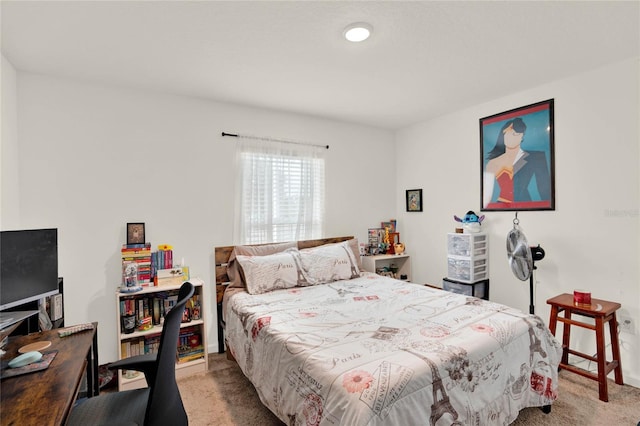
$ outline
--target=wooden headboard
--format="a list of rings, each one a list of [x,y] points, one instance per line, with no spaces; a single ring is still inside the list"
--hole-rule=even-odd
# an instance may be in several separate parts
[[[215,266],[217,298],[219,303],[221,300],[221,296],[220,291],[224,292],[225,285],[229,282],[229,278],[227,275],[227,266],[232,252],[235,246],[223,246],[214,248],[215,260]],[[337,243],[355,238],[352,236],[344,236],[342,237],[337,237],[309,240],[300,240],[297,243],[299,249],[309,248],[331,243]],[[263,244],[255,244],[258,245],[265,245]]]

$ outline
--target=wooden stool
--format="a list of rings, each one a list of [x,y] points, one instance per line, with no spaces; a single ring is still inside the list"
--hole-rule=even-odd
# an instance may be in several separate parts
[[[591,299],[591,305],[573,303],[573,295],[565,293],[547,300],[551,307],[549,329],[555,336],[557,321],[563,322],[563,340],[562,344],[563,350],[562,358],[559,367],[599,382],[599,400],[608,402],[607,376],[613,369],[615,372],[615,384],[623,385],[623,378],[620,360],[620,352],[617,334],[617,326],[616,311],[621,307],[619,303],[596,299]],[[594,330],[596,334],[596,344],[597,352],[595,357],[569,349],[570,337],[570,330],[572,325]],[[570,354],[596,362],[598,367],[597,375],[586,370],[568,364],[568,358]],[[605,333],[604,328],[605,322],[609,324],[613,360],[610,362],[606,361],[605,342]],[[572,313],[595,319],[595,325],[573,320]],[[565,312],[564,318],[557,315],[563,311]]]

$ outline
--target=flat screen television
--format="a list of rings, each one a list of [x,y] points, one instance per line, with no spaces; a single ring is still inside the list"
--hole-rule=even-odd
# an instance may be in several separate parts
[[[0,311],[25,304],[58,293],[58,266],[57,229],[35,229],[30,230],[4,231],[0,232],[0,258],[1,262],[0,285]]]

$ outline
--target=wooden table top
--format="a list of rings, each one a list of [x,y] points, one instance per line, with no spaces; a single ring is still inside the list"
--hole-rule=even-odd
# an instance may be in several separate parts
[[[97,331],[97,324],[93,323],[95,328],[60,338],[56,329],[12,338],[4,349],[6,353],[2,356],[2,361],[8,361],[19,355],[18,349],[25,345],[40,341],[51,341],[51,346],[41,352],[59,351],[47,369],[18,376],[2,379],[0,386],[0,403],[2,410],[0,421],[1,425],[60,425],[64,424],[75,400],[86,365],[87,355],[92,346],[94,336]]]
[[[600,299],[591,298],[591,304],[578,304],[574,303],[574,298],[573,294],[564,293],[547,300],[547,303],[551,305],[556,305],[562,308],[571,310],[572,312],[589,316],[606,316],[616,311],[621,307],[620,303],[608,301]]]

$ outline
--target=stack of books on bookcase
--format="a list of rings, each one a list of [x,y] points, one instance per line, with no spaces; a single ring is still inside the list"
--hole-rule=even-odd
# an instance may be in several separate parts
[[[169,248],[159,248],[158,251],[151,253],[152,275],[155,278],[157,270],[169,269],[173,268],[173,250]],[[168,247],[167,245],[163,247]]]
[[[204,355],[204,347],[202,343],[202,338],[200,330],[198,327],[191,326],[182,328],[180,331],[178,342],[177,359],[177,363],[183,363],[202,358]]]
[[[135,264],[137,268],[138,281],[138,285],[144,287],[149,286],[152,281],[151,276],[151,247],[150,243],[146,243],[142,244],[124,244],[121,249],[122,261],[122,271],[126,270],[127,265],[131,264]]]

